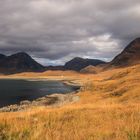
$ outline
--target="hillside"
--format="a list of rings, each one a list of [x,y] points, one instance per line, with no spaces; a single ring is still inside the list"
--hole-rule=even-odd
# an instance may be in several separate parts
[[[81,73],[85,73],[86,75],[86,73],[95,74],[99,73],[99,71],[98,67],[92,66],[90,65],[80,70]]]
[[[86,67],[91,65],[92,66],[96,66],[101,64],[105,64],[106,62],[96,59],[86,59],[78,57],[76,57],[71,60],[67,62],[62,66],[46,66],[46,70],[48,71],[49,70],[54,70],[52,71],[57,70],[64,70],[65,71],[70,70],[77,71],[78,72]]]
[[[68,104],[64,106],[59,107],[55,106],[51,107],[47,106],[36,106],[28,109],[22,112],[8,113],[0,113],[0,137],[4,139],[4,138],[17,140],[20,139],[25,140],[27,139],[32,140],[39,139],[72,140],[81,140],[81,139],[85,140],[89,139],[102,140],[104,139],[109,140],[139,140],[140,136],[140,114],[139,116],[140,108],[140,83],[140,65],[137,65],[126,68],[122,68],[111,70],[97,74],[98,75],[88,74],[80,74],[75,72],[69,71],[63,72],[64,77],[62,77],[62,71],[51,71],[40,73],[24,73],[16,75],[10,76],[18,78],[25,77],[23,78],[34,77],[52,79],[67,80],[72,82],[81,83],[82,87],[77,95],[81,98],[78,102]]]
[[[97,59],[86,59],[78,57],[75,58],[67,62],[64,67],[66,70],[72,70],[79,71],[84,68],[90,65],[95,66],[96,66],[100,64],[105,64],[105,62]]]
[[[139,51],[139,41],[135,40],[119,55],[111,62],[107,65],[108,69],[103,71],[99,71],[101,70],[100,66],[95,67],[93,66],[89,66],[81,70],[81,73],[74,71],[60,71],[62,70],[55,71],[51,71],[51,70],[39,73],[28,72],[6,76],[4,75],[0,75],[0,78],[14,78],[35,79],[60,80],[68,84],[81,85],[81,88],[76,94],[70,95],[74,97],[75,95],[79,97],[79,99],[75,101],[71,100],[72,98],[66,104],[66,99],[61,96],[61,104],[53,104],[49,105],[45,104],[41,105],[34,105],[19,112],[6,112],[8,113],[0,112],[0,139],[29,140],[46,140],[44,139],[55,140],[140,140],[140,76]]]
[[[110,62],[109,65],[110,66],[122,67],[127,66],[134,65],[140,63],[140,38],[138,38],[136,39],[129,44],[125,49]]]
[[[35,71],[33,72],[37,71],[35,72],[43,71],[44,67],[40,64],[38,63],[26,53],[22,52],[16,54],[14,54],[10,56],[6,56],[1,54],[0,57],[0,72],[3,73],[7,74],[12,73],[26,72],[31,71]]]

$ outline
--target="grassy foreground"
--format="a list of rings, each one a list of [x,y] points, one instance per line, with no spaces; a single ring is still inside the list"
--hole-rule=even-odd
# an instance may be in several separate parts
[[[60,107],[37,107],[23,112],[7,113],[0,113],[0,140],[140,140],[140,65],[131,67],[106,71],[96,75],[86,74],[82,75],[77,73],[71,72],[63,72],[46,72],[41,74],[27,73],[16,75],[11,76],[11,78],[30,78],[36,76],[36,78],[61,79],[66,80],[70,80],[74,82],[81,83],[83,86],[78,94],[80,98],[80,101],[73,103]]]

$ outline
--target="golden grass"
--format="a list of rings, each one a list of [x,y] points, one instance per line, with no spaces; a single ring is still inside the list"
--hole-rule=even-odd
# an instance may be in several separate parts
[[[35,75],[39,78],[45,77],[51,79],[55,78],[75,81],[81,83],[83,86],[78,94],[80,96],[80,100],[78,102],[69,104],[58,108],[56,107],[39,107],[33,108],[24,112],[6,113],[0,113],[0,140],[65,140],[140,140],[140,65],[124,68],[111,70],[95,75],[85,74],[85,75],[72,72],[63,72],[63,77],[61,72],[46,72],[42,74],[26,74],[22,74],[16,75],[16,78],[25,77],[32,77]]]

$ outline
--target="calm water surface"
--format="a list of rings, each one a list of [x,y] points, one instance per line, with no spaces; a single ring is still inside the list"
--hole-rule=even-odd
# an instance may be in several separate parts
[[[23,100],[33,100],[43,96],[55,93],[69,93],[77,89],[74,88],[74,87],[66,85],[59,81],[36,81],[18,80],[7,80],[3,79],[5,80],[0,80],[0,107],[6,106],[7,105],[14,104],[18,103]]]

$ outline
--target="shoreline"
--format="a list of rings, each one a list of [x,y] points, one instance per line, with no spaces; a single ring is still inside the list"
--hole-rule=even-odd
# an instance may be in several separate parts
[[[5,112],[14,112],[25,111],[33,107],[43,106],[48,107],[59,107],[66,104],[76,102],[79,100],[79,96],[76,95],[76,93],[78,93],[81,87],[81,85],[71,80],[61,79],[57,80],[59,79],[40,78],[25,78],[17,77],[19,78],[11,77],[9,78],[7,77],[3,78],[0,78],[0,80],[3,79],[20,80],[37,81],[60,81],[64,84],[70,86],[71,86],[75,89],[74,90],[73,92],[63,94],[59,93],[55,93],[41,97],[31,101],[27,100],[20,101],[20,102],[15,104],[9,105],[2,107],[0,107],[0,113]]]

